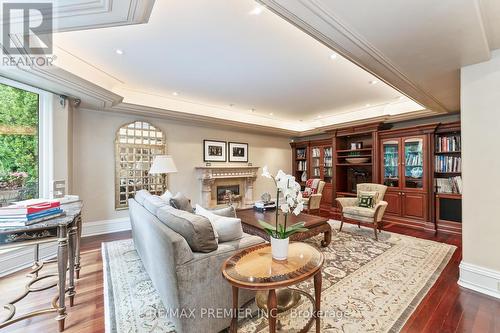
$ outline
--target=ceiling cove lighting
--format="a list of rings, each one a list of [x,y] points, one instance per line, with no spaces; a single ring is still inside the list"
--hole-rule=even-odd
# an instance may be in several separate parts
[[[122,49],[117,49],[116,48],[115,53],[119,55],[123,55],[124,53]]]
[[[263,12],[264,8],[264,6],[259,5],[254,8],[254,9],[249,12],[250,15],[259,15]]]

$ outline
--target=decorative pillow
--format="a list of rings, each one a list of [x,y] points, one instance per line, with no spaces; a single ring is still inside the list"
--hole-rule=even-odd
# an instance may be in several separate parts
[[[310,187],[306,187],[303,192],[302,194],[303,198],[308,198],[312,193],[312,189]]]
[[[134,198],[139,204],[144,205],[144,202],[146,198],[152,196],[147,190],[141,190],[136,193]]]
[[[219,216],[210,211],[203,208],[202,206],[196,205],[196,214],[206,217],[212,224],[217,238],[220,243],[234,240],[239,239],[243,236],[243,232],[241,223],[241,219],[232,217]]]
[[[359,198],[358,202],[358,206],[361,207],[369,208],[373,208],[374,204],[374,200],[373,196],[369,195],[361,195]]]
[[[168,205],[165,201],[162,200],[159,196],[155,195],[149,195],[144,201],[144,206],[148,211],[154,215],[158,214],[157,213],[157,210],[162,207]]]
[[[193,207],[192,207],[189,199],[182,194],[183,193],[178,192],[177,194],[170,199],[170,205],[175,208],[177,209],[186,211],[192,213],[193,211]]]
[[[170,206],[166,205],[157,211],[158,219],[163,223],[186,239],[187,242],[193,252],[201,252],[206,253],[216,250],[218,247],[213,227],[209,220],[205,217],[181,210],[175,209]]]
[[[173,196],[173,194],[167,189],[164,194],[161,195],[160,198],[165,201],[169,206],[170,204],[171,206],[170,201]]]
[[[360,199],[362,195],[367,196],[371,196],[373,199],[373,204],[374,206],[377,202],[378,197],[379,193],[375,191],[358,191],[358,199]]]
[[[216,215],[227,217],[237,218],[236,211],[233,206],[229,206],[227,207],[210,210],[210,212]]]

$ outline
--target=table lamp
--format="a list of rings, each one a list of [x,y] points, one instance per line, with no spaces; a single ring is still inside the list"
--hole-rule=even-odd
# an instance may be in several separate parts
[[[171,155],[155,155],[153,162],[149,171],[149,174],[161,174],[163,178],[163,192],[167,191],[166,190],[166,174],[178,172],[173,159]]]

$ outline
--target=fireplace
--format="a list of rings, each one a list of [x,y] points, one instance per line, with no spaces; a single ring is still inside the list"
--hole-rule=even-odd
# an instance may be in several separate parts
[[[225,185],[217,186],[216,190],[217,194],[217,204],[223,204],[227,202],[227,197],[225,196],[229,193],[233,195],[239,195],[240,193],[240,187],[237,183],[236,185]]]

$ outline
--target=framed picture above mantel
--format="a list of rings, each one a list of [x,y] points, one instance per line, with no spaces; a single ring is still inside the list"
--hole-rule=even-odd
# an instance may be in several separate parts
[[[203,140],[204,149],[203,158],[204,162],[227,162],[227,146],[225,141],[209,140]]]
[[[246,143],[230,142],[228,144],[229,162],[242,162],[247,163],[248,161],[248,144]]]

